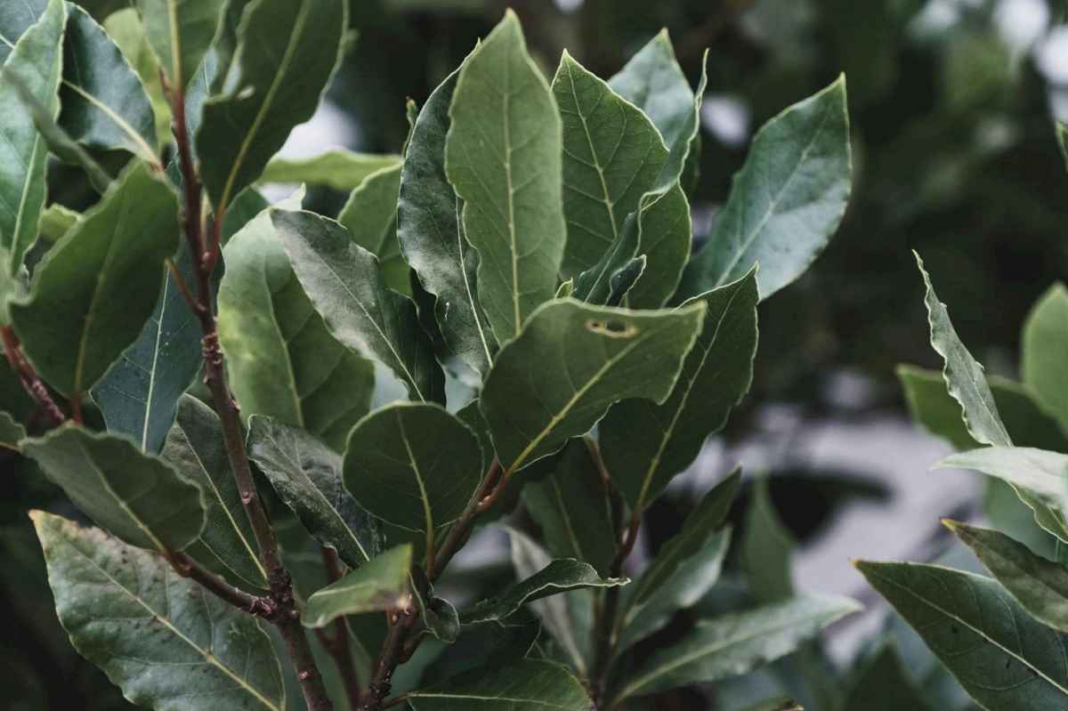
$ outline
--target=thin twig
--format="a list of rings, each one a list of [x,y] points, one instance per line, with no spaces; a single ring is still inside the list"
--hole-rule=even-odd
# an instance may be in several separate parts
[[[166,264],[174,281],[187,304],[190,309],[194,314],[198,314],[207,308],[195,299],[177,266],[173,260],[168,258]]]
[[[223,600],[256,616],[272,621],[276,619],[279,609],[270,598],[252,595],[230,584],[221,577],[207,570],[196,561],[184,553],[176,552],[168,555],[168,559],[175,571],[181,575],[195,581]]]
[[[351,707],[354,711],[358,706],[362,693],[350,644],[348,625],[344,616],[340,616],[334,623],[335,634],[331,637],[324,629],[317,629],[316,633],[323,646],[331,656],[342,678]],[[322,546],[321,552],[329,583],[335,582],[343,576],[337,553],[333,548]]]
[[[28,394],[38,403],[53,422],[55,426],[62,424],[67,418],[60,407],[55,402],[44,383],[21,351],[21,345],[17,336],[9,326],[2,326],[0,330],[0,339],[3,343],[4,352],[11,368],[18,376],[21,384]]]

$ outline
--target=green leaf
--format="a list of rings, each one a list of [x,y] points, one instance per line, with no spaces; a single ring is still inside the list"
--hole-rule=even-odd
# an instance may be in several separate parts
[[[756,272],[750,272],[745,278],[689,301],[684,305],[705,304],[704,324],[696,344],[687,356],[677,383],[666,402],[658,404],[645,400],[625,400],[611,409],[599,428],[607,468],[632,509],[640,511],[657,498],[674,476],[686,469],[697,457],[706,439],[725,426],[731,409],[741,401],[751,385],[758,338],[757,311],[758,294]]]
[[[43,548],[59,619],[78,652],[102,669],[132,703],[161,711],[244,711],[250,709],[284,710],[285,704],[280,666],[267,636],[254,617],[218,599],[193,582],[177,575],[161,557],[126,546],[96,529],[82,528],[60,517],[37,511],[31,513]]]
[[[695,683],[710,683],[737,676],[796,651],[801,644],[815,637],[824,628],[838,620],[861,609],[858,604],[846,598],[815,596],[801,596],[744,612],[728,614],[716,619],[702,620],[679,643],[654,653],[638,670],[628,675],[622,687],[615,695],[615,703],[631,697],[649,694]]]
[[[427,534],[428,550],[433,550],[433,537],[439,528],[456,520],[462,513],[482,479],[482,455],[477,436],[466,424],[437,405],[416,403],[394,403],[368,415],[358,423],[349,436],[343,464],[344,485],[366,511],[384,521],[411,531],[421,531]]]
[[[199,319],[186,302],[172,274],[168,273],[163,281],[163,290],[156,303],[155,309],[138,337],[93,389],[93,398],[102,411],[109,431],[127,434],[137,441],[144,452],[154,453],[159,451],[173,422],[179,399],[192,383],[202,368],[203,358]],[[176,266],[186,284],[194,284],[196,275],[189,249],[181,249]]]
[[[565,50],[552,86],[564,127],[564,209],[568,225],[568,237],[562,271],[565,276],[576,275],[596,264],[620,237],[626,216],[637,211],[644,194],[653,187],[668,157],[668,150],[656,128],[637,107],[620,97],[603,81],[583,68]]]
[[[311,118],[341,57],[341,39],[347,27],[347,3],[337,0],[262,0],[250,5],[241,22],[240,41],[225,93],[206,100],[203,109],[203,119],[196,142],[204,185],[217,213],[224,213],[232,198],[260,176],[270,159],[282,146],[293,128]]]
[[[658,308],[667,302],[675,292],[680,282],[691,251],[692,225],[689,202],[680,184],[676,183],[665,192],[650,193],[642,198],[639,221],[640,243],[639,251],[648,257],[648,265],[644,275],[634,286],[628,298],[628,304],[633,308]]]
[[[297,514],[306,529],[324,545],[334,548],[348,565],[356,569],[381,551],[381,541],[375,523],[344,488],[342,481],[342,457],[304,430],[285,425],[270,418],[255,416],[249,419],[248,448],[250,458],[265,475],[284,503]]]
[[[550,474],[541,479],[529,481],[522,490],[528,512],[541,529],[543,541],[555,558],[574,558],[590,564],[602,575],[606,575],[616,554],[617,540],[608,500],[608,496],[598,468],[585,442],[577,438],[567,444],[555,462]]]
[[[340,452],[351,427],[369,411],[374,385],[374,365],[334,339],[298,281],[269,213],[265,211],[234,235],[223,251],[226,269],[220,288],[218,325],[220,341],[227,356],[230,383],[245,416],[267,415],[284,424],[308,430]]]
[[[483,376],[488,370],[497,347],[478,298],[478,289],[475,282],[478,258],[462,230],[462,202],[449,182],[445,164],[446,138],[450,123],[448,113],[459,74],[456,70],[432,93],[415,121],[405,155],[399,195],[397,236],[405,257],[425,290],[436,297],[434,311],[436,320],[448,348],[470,367]]]
[[[465,673],[430,688],[410,692],[407,697],[408,704],[415,711],[587,711],[592,703],[580,682],[566,668],[547,661],[525,659],[506,666],[491,666]]]
[[[945,525],[964,543],[971,549],[989,571],[1022,606],[1030,614],[1044,624],[1062,632],[1068,632],[1068,571],[1061,565],[1034,554],[1025,546],[999,531],[974,527],[953,521],[944,521]]]
[[[938,566],[895,563],[860,562],[856,566],[867,579],[916,630],[935,654],[979,704],[994,711],[1038,711],[1063,708],[1068,697],[1068,671],[1064,664],[1063,650],[1068,639],[1030,617],[1010,595],[994,581],[987,578]]]
[[[463,613],[462,620],[465,624],[504,620],[519,610],[524,604],[554,595],[579,589],[608,588],[626,585],[630,580],[623,578],[602,578],[591,565],[572,559],[556,559],[536,574],[512,586],[499,595],[481,602]]]
[[[219,418],[209,407],[192,396],[187,395],[182,397],[177,409],[177,419],[167,438],[161,457],[185,479],[198,487],[202,493],[205,512],[205,523],[198,540],[186,549],[187,553],[213,570],[234,576],[245,585],[263,589],[267,588],[267,573],[260,562],[259,550],[233,475]]]
[[[348,192],[357,189],[370,175],[395,167],[401,163],[401,156],[388,154],[381,155],[358,153],[342,150],[332,150],[311,158],[300,159],[272,158],[264,170],[259,180],[264,183],[277,183],[322,185],[341,191]]]
[[[444,402],[444,376],[435,358],[431,342],[419,324],[414,303],[409,298],[394,292],[386,286],[377,258],[354,242],[340,224],[312,213],[271,210],[271,217],[301,285],[324,320],[327,328],[339,342],[385,365],[406,388],[411,399],[427,402]]]
[[[8,278],[18,272],[26,252],[36,239],[40,217],[46,200],[46,170],[47,148],[35,125],[32,111],[24,105],[20,94],[24,91],[45,107],[52,117],[59,112],[58,90],[62,69],[62,40],[67,11],[63,0],[49,0],[47,7],[34,17],[9,9],[0,10],[0,35],[16,35],[17,39],[0,72],[0,106],[4,106],[4,116],[0,126],[0,162],[5,168],[0,175],[0,256],[9,260],[0,270],[0,308],[9,293],[5,294]],[[32,6],[27,4],[24,11],[30,11]]]
[[[1059,121],[1057,121],[1055,126],[1056,138],[1064,159],[1068,164],[1068,125]]]
[[[766,477],[761,477],[754,482],[753,497],[746,515],[745,535],[741,543],[743,564],[751,593],[760,602],[774,602],[788,598],[794,593],[790,558],[797,543],[782,521],[771,498]]]
[[[8,412],[0,412],[0,448],[8,449],[14,451],[19,451],[19,441],[26,437],[26,432],[24,427]]]
[[[41,438],[26,439],[21,442],[23,454],[37,462],[49,479],[62,488],[75,504],[99,525],[131,545],[163,552],[181,550],[196,540],[204,527],[205,515],[199,488],[182,477],[170,466],[154,456],[142,454],[128,439],[103,433],[92,433],[74,425],[51,431]]]
[[[40,233],[40,238],[49,243],[54,244],[82,219],[82,214],[54,202],[41,214]]]
[[[1068,347],[1068,289],[1061,282],[1049,289],[1035,305],[1027,318],[1022,335],[1021,368],[1024,383],[1032,388],[1043,407],[1061,423],[1062,428],[1068,429],[1068,385],[1064,382],[1061,356]]]
[[[6,61],[13,51],[17,42],[26,31],[37,22],[49,4],[48,0],[26,0],[26,2],[16,3],[5,3],[0,9],[0,59],[0,66]]]
[[[819,93],[791,107],[765,125],[755,137],[745,165],[736,176],[731,194],[705,248],[689,262],[679,292],[684,299],[743,277],[756,263],[760,263],[759,290],[763,300],[797,279],[830,241],[844,215],[851,189],[851,156],[845,80],[844,76]]]
[[[336,582],[318,591],[309,598],[301,617],[303,626],[311,628],[321,628],[340,616],[382,611],[388,611],[404,607],[409,594],[409,574],[412,564],[412,546],[405,544],[388,550],[365,563]]]
[[[637,259],[641,236],[637,213],[628,214],[619,230],[618,239],[606,250],[597,263],[579,274],[573,281],[573,290],[567,295],[594,305],[620,305],[610,303],[613,289],[612,280],[622,273]]]
[[[700,332],[706,308],[704,303],[696,303],[677,310],[635,312],[623,309],[589,306],[570,299],[549,302],[532,315],[521,335],[502,349],[487,379],[480,402],[490,428],[500,460],[509,474],[532,462],[559,449],[568,438],[586,433],[616,401],[628,398],[646,398],[663,403],[672,391],[686,356]]]
[[[147,38],[158,59],[159,65],[168,77],[171,85],[175,90],[182,91],[194,75],[208,51],[221,21],[224,4],[224,0],[136,0],[141,15]]]
[[[370,175],[352,192],[337,219],[349,232],[354,242],[376,256],[381,266],[384,281],[388,287],[400,293],[410,293],[409,268],[402,255],[397,237],[398,211],[397,203],[401,179],[401,165],[397,164]]]
[[[425,571],[416,565],[412,570],[412,580],[411,591],[419,613],[419,634],[428,634],[446,644],[453,644],[457,640],[461,630],[460,618],[454,606],[447,601],[434,595],[432,584],[427,580]]]
[[[102,24],[108,36],[117,46],[140,78],[143,88],[150,100],[155,118],[154,145],[170,143],[171,138],[171,107],[164,94],[161,71],[154,52],[146,36],[144,27],[136,8],[129,6],[126,0],[122,0],[124,8],[108,16]],[[195,118],[199,120],[199,112]]]
[[[151,163],[158,163],[156,143],[155,115],[152,104],[139,77],[118,47],[99,24],[83,9],[72,5],[69,10],[65,37],[61,99],[62,109],[58,123],[75,140],[92,149],[107,150],[125,150]]]
[[[461,69],[450,108],[451,123],[446,140],[446,170],[450,182],[465,202],[462,215],[467,239],[479,254],[478,276],[479,298],[499,344],[513,339],[531,314],[542,302],[552,299],[567,237],[562,196],[562,129],[550,88],[528,52],[517,17],[509,10],[504,19],[465,61]]]
[[[842,711],[902,711],[906,709],[913,711],[931,711],[928,705],[914,685],[909,675],[903,667],[898,655],[891,646],[886,645],[862,669],[847,697]]]
[[[177,200],[172,188],[141,165],[136,165],[115,183],[96,206],[51,250],[48,259],[36,270],[29,300],[10,304],[13,323],[35,368],[48,383],[67,396],[88,391],[128,346],[135,341],[154,308],[163,276],[163,262],[177,251],[179,235]]]
[[[1034,448],[991,446],[950,455],[939,462],[935,468],[956,468],[971,469],[1005,481],[1020,491],[1025,492],[1061,517],[1068,511],[1068,489],[1065,485],[1065,476],[1068,471],[1068,455]]]

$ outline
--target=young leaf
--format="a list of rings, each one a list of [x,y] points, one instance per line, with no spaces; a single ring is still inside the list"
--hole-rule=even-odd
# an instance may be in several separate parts
[[[628,304],[633,308],[659,308],[670,299],[678,287],[691,252],[692,226],[689,202],[680,185],[676,182],[669,190],[646,194],[641,201],[639,221],[640,243],[639,252],[647,256],[648,265],[643,276],[634,286],[628,298]]]
[[[129,435],[139,443],[142,450],[148,453],[159,452],[174,420],[178,400],[193,382],[203,365],[203,354],[198,319],[183,297],[173,274],[168,273],[163,281],[163,289],[156,303],[155,309],[138,337],[93,389],[93,398],[101,410],[110,431]],[[176,266],[186,285],[195,283],[195,271],[189,249],[181,249]]]
[[[82,214],[54,202],[42,212],[40,226],[40,238],[48,243],[54,244],[82,219]]]
[[[902,711],[906,709],[913,711],[932,711],[914,685],[893,647],[887,645],[882,648],[862,670],[844,702],[843,711]]]
[[[29,300],[10,304],[13,323],[33,364],[49,384],[67,396],[83,393],[96,383],[129,344],[136,339],[155,306],[163,274],[163,262],[177,251],[179,234],[177,198],[170,186],[151,174],[144,165],[136,165],[119,179],[92,210],[51,250],[48,260],[36,270]]]
[[[626,400],[614,406],[599,427],[606,464],[616,484],[633,510],[641,511],[662,492],[672,478],[691,464],[698,455],[705,440],[725,425],[730,411],[748,391],[751,384],[758,337],[756,305],[758,297],[756,272],[751,272],[743,279],[686,302],[706,304],[704,325],[696,344],[687,356],[679,380],[667,401],[659,405],[647,400]]]
[[[677,644],[654,653],[636,672],[630,674],[614,697],[616,703],[628,698],[696,683],[710,683],[743,674],[759,666],[792,653],[804,642],[813,638],[824,628],[838,620],[861,609],[858,604],[846,598],[802,596],[745,612],[729,614],[719,618],[699,621],[694,629]]]
[[[460,634],[461,624],[459,616],[454,606],[444,599],[434,596],[433,587],[426,577],[426,572],[420,567],[416,566],[411,569],[412,579],[411,592],[419,612],[421,629],[418,634],[429,634],[445,644],[453,644]]]
[[[348,25],[348,3],[337,0],[262,0],[250,5],[242,20],[240,41],[225,93],[206,100],[203,109],[203,120],[196,136],[197,153],[200,158],[203,182],[217,213],[223,213],[232,199],[260,176],[270,159],[282,146],[293,128],[311,118],[341,57],[341,39]]]
[[[482,455],[477,436],[468,426],[439,406],[431,404],[395,403],[372,413],[360,421],[350,434],[344,458],[343,473],[346,488],[369,513],[383,520],[411,531],[421,531],[427,533],[428,547],[437,529],[459,518],[482,478]]]
[[[412,399],[427,402],[444,402],[444,376],[435,358],[431,342],[419,324],[414,303],[408,298],[392,291],[386,286],[377,257],[358,245],[338,223],[309,212],[292,212],[272,210],[271,217],[301,285],[322,316],[328,329],[341,343],[387,366],[404,385]]]
[[[156,457],[143,454],[127,439],[103,433],[92,433],[79,427],[71,426],[55,430],[41,438],[26,439],[21,442],[24,455],[36,461],[51,481],[60,486],[76,505],[102,527],[129,544],[162,552],[181,550],[196,540],[204,527],[205,515],[199,488],[183,478],[171,467]]]
[[[513,339],[538,305],[553,298],[566,240],[561,178],[562,135],[560,119],[549,87],[527,50],[517,16],[509,10],[503,20],[467,59],[461,68],[450,110],[451,123],[446,140],[446,170],[450,182],[465,202],[462,217],[468,241],[479,253],[478,279],[479,297],[499,344]]]
[[[487,372],[497,346],[479,302],[476,278],[478,256],[469,243],[462,229],[462,204],[448,180],[445,163],[446,138],[450,123],[448,113],[459,74],[456,70],[430,96],[414,123],[405,156],[399,193],[397,235],[405,257],[425,290],[436,297],[434,314],[446,344],[461,360],[481,375]]]
[[[1063,708],[1068,698],[1068,671],[1065,667],[1063,653],[1066,637],[1031,618],[1003,588],[991,579],[938,566],[897,563],[859,562],[856,567],[911,625],[972,697],[983,707],[1007,711],[1043,711]]]
[[[20,450],[19,441],[26,437],[26,432],[24,427],[8,412],[0,412],[0,448],[8,449],[16,452]]]
[[[435,686],[411,692],[407,695],[408,705],[415,711],[458,711],[462,709],[485,711],[588,711],[591,702],[580,682],[566,668],[547,661],[524,659],[506,666],[490,666],[462,674]]]
[[[1033,308],[1025,324],[1022,339],[1022,356],[1021,369],[1024,383],[1031,387],[1046,410],[1057,418],[1063,428],[1068,429],[1068,385],[1064,381],[1060,356],[1068,347],[1068,289],[1061,282],[1049,289]]]
[[[280,668],[269,639],[254,617],[215,597],[195,583],[176,574],[162,558],[126,545],[96,529],[83,528],[58,516],[36,511],[30,513],[41,541],[59,619],[79,653],[101,668],[133,704],[162,711],[194,710],[241,711],[252,709],[280,711],[286,708]]]
[[[342,457],[304,430],[285,425],[268,417],[254,416],[249,420],[248,443],[249,457],[265,475],[284,503],[297,514],[306,529],[324,545],[331,546],[350,567],[357,568],[381,552],[381,542],[375,523],[344,488],[342,481]]]
[[[1027,547],[998,531],[973,527],[953,521],[945,521],[945,525],[964,543],[973,551],[987,569],[1023,607],[1029,613],[1044,624],[1062,632],[1068,632],[1068,571],[1062,566],[1032,553]]]
[[[370,175],[353,191],[338,217],[339,223],[348,230],[354,242],[376,256],[381,266],[383,278],[388,287],[400,293],[410,293],[409,268],[402,255],[397,237],[397,203],[401,178],[401,166],[398,164]]]
[[[585,69],[565,51],[552,85],[564,127],[564,209],[568,225],[568,238],[562,271],[565,276],[576,275],[594,265],[620,238],[625,218],[637,211],[643,195],[653,187],[668,156],[668,150],[656,128],[637,107],[621,98],[603,81]]]
[[[300,159],[272,158],[260,178],[260,182],[271,183],[322,185],[339,191],[350,192],[356,189],[371,175],[400,165],[402,159],[400,155],[355,153],[343,150],[331,150],[311,158]]]
[[[641,239],[640,226],[637,213],[628,214],[619,230],[618,239],[606,250],[597,263],[587,269],[574,278],[572,291],[567,295],[594,305],[620,305],[609,303],[612,295],[612,279],[628,268],[637,257]],[[562,298],[559,293],[556,298]]]
[[[187,395],[182,398],[177,410],[177,419],[167,438],[161,457],[183,477],[198,486],[202,493],[205,510],[205,523],[198,540],[186,549],[187,553],[213,570],[231,573],[246,585],[262,589],[267,589],[267,573],[260,561],[259,550],[232,473],[218,416],[207,406],[192,396]]]
[[[706,308],[704,303],[696,303],[677,310],[637,312],[620,309],[588,306],[570,299],[551,301],[533,314],[520,336],[502,349],[487,379],[479,405],[487,419],[500,460],[509,474],[558,449],[571,437],[586,433],[614,402],[628,398],[647,398],[661,403],[666,400],[674,387],[685,357],[700,332]]]
[[[309,598],[301,617],[303,626],[311,628],[322,628],[340,616],[398,609],[405,605],[405,599],[409,594],[409,574],[412,564],[412,547],[406,544],[388,550],[365,563],[336,582],[318,591]]]
[[[158,163],[156,144],[155,116],[152,104],[138,75],[102,27],[83,9],[70,4],[65,36],[61,99],[62,109],[58,123],[75,140],[92,149],[105,150],[125,150],[150,163]]]
[[[245,415],[267,415],[286,425],[307,429],[340,452],[350,429],[370,408],[374,384],[373,364],[334,339],[301,286],[270,217],[266,210],[233,236],[223,251],[226,269],[219,291],[219,338],[227,357],[231,386]]]
[[[616,554],[617,540],[608,503],[607,491],[588,447],[581,438],[569,441],[555,462],[550,474],[539,480],[529,481],[522,490],[528,512],[541,529],[545,544],[555,558],[574,558],[590,564],[602,575],[606,574]]]
[[[593,567],[588,564],[572,559],[556,559],[536,574],[514,585],[496,597],[483,601],[463,613],[462,620],[465,624],[504,620],[519,610],[524,604],[554,595],[580,589],[617,587],[629,583],[625,578],[601,578]]]
[[[0,35],[18,37],[0,71],[0,101],[4,114],[0,127],[0,164],[5,168],[0,173],[0,255],[9,261],[0,267],[0,314],[4,302],[11,294],[5,292],[10,279],[21,267],[25,253],[37,238],[38,224],[46,199],[46,170],[47,148],[35,125],[32,111],[24,103],[20,95],[24,91],[45,107],[53,117],[59,110],[58,89],[61,76],[63,32],[66,18],[65,3],[61,0],[50,0],[40,13],[26,4],[23,9],[7,8],[0,11]]]
[[[686,298],[739,279],[758,262],[760,299],[765,299],[798,278],[829,242],[843,217],[851,190],[851,156],[845,80],[844,76],[822,91],[791,107],[765,125],[755,137],[746,164],[737,175],[730,196],[705,248],[692,259],[684,274],[679,296]]]
[[[991,446],[952,455],[940,461],[935,468],[959,468],[975,470],[1007,482],[1052,510],[1060,517],[1068,510],[1068,489],[1065,485],[1065,474],[1068,470],[1068,455],[1032,448]]]
[[[223,12],[224,0],[136,0],[148,40],[156,55],[160,66],[166,74],[173,89],[180,92],[195,74],[215,37]]]

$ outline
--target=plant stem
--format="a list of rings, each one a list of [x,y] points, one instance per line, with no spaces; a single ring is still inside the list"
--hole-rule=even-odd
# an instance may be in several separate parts
[[[282,563],[274,532],[257,491],[244,444],[244,436],[237,405],[229,392],[213,307],[211,275],[215,260],[203,239],[200,182],[194,166],[189,139],[184,96],[180,87],[172,87],[170,92],[184,197],[183,224],[196,274],[197,301],[202,308],[193,308],[201,324],[204,362],[204,380],[211,391],[215,408],[221,423],[227,455],[243,506],[254,534],[267,577],[271,599],[278,608],[275,620],[297,672],[308,711],[328,711],[333,708],[318,670],[295,603],[290,575]]]
[[[39,403],[56,426],[62,424],[67,418],[61,409],[56,403],[41,379],[22,352],[18,337],[9,326],[2,326],[0,330],[0,340],[2,340],[5,355],[12,369],[18,376],[23,387],[34,400]]]
[[[316,630],[319,640],[333,659],[345,686],[351,709],[357,709],[362,692],[357,675],[349,638],[349,628],[343,616],[334,621],[335,633],[332,638],[325,630]],[[322,546],[321,551],[324,564],[327,571],[329,584],[341,579],[342,573],[337,553],[333,548]]]
[[[183,552],[173,552],[166,557],[177,573],[195,581],[223,600],[256,616],[272,621],[277,617],[278,610],[271,598],[255,596],[229,584],[221,577],[209,571]]]

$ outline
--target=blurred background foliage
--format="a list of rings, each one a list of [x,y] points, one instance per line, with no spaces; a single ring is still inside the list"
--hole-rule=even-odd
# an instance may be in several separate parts
[[[1068,119],[1068,0],[351,0],[354,45],[312,128],[285,149],[294,156],[323,151],[329,142],[365,152],[399,152],[406,134],[405,99],[422,102],[511,5],[523,21],[530,47],[550,75],[564,47],[590,69],[607,78],[662,27],[669,31],[683,67],[695,85],[707,46],[709,82],[703,113],[701,177],[693,202],[697,243],[709,233],[754,131],[775,113],[824,87],[841,72],[848,74],[856,182],[851,207],[831,247],[799,283],[761,307],[761,343],[753,392],[727,428],[726,441],[739,445],[765,430],[768,402],[787,409],[795,422],[847,421],[872,412],[906,415],[893,367],[901,361],[937,367],[928,343],[921,287],[910,250],[921,251],[963,339],[991,371],[1014,376],[1020,327],[1030,306],[1048,285],[1068,273],[1068,176],[1054,139],[1053,118]],[[10,457],[2,462],[0,521],[5,573],[0,579],[0,672],[6,680],[0,707],[15,709],[127,709],[118,692],[73,652],[54,619],[38,548],[24,517],[29,506],[65,512],[54,491]],[[700,604],[723,609],[770,593],[760,586],[789,584],[789,550],[826,530],[849,501],[886,499],[894,488],[850,470],[812,474],[787,456],[772,459],[770,491],[753,485],[736,515],[736,548],[729,566],[738,581]],[[797,697],[818,711],[854,711],[847,698],[855,678],[840,669],[886,673],[886,665],[867,665],[876,643],[868,636],[850,648],[865,649],[862,662],[840,659],[836,670],[818,648],[707,697],[685,692],[664,708],[741,710],[748,701],[779,693]],[[889,624],[909,671],[933,710],[968,708],[953,685],[900,622]],[[673,534],[691,502],[681,494],[651,511],[645,544],[650,551]],[[73,208],[89,199],[79,172],[57,165],[51,175],[53,194]],[[316,189],[308,206],[329,214],[340,208],[344,195]],[[745,583],[748,559],[779,571],[779,582]],[[803,427],[764,444],[781,451],[806,436]],[[124,0],[97,1],[100,13],[125,4]],[[123,46],[137,63],[136,38]],[[121,43],[122,20],[108,24]]]

